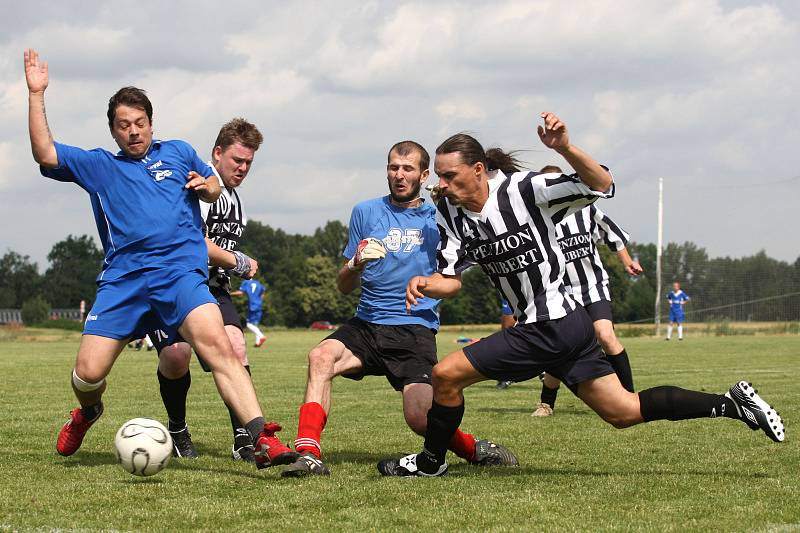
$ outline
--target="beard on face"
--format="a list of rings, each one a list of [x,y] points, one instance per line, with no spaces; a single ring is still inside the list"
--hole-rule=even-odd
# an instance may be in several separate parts
[[[403,195],[399,195],[395,193],[391,185],[391,181],[389,184],[390,193],[392,200],[398,203],[406,203],[414,200],[419,197],[421,187],[421,183],[422,182],[418,181],[411,185],[407,193]]]

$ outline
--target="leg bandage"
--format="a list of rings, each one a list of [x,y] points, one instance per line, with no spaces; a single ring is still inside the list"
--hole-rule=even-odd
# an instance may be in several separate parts
[[[75,389],[81,392],[89,392],[94,391],[101,388],[105,382],[105,378],[95,383],[90,383],[85,381],[79,377],[73,368],[72,381]]]

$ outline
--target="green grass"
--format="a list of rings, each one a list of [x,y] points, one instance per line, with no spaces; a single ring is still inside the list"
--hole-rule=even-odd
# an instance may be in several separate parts
[[[262,471],[230,460],[229,418],[210,380],[193,361],[193,384],[189,399],[189,422],[202,458],[192,461],[174,460],[166,470],[151,478],[134,478],[114,463],[113,433],[125,420],[140,416],[164,419],[155,374],[155,353],[125,350],[110,376],[105,412],[76,455],[64,459],[54,452],[55,435],[75,402],[68,383],[79,336],[68,331],[0,329],[0,403],[4,414],[0,432],[0,530],[128,530],[151,531],[195,530],[280,531],[327,530],[350,531],[588,531],[603,530],[800,531],[800,449],[792,421],[800,420],[800,393],[795,383],[800,372],[800,336],[691,337],[681,343],[649,338],[625,338],[638,389],[666,383],[721,393],[741,377],[752,381],[788,422],[788,440],[780,445],[730,419],[659,422],[618,432],[604,423],[564,389],[559,397],[554,418],[538,419],[529,416],[539,396],[538,380],[497,391],[491,381],[468,388],[463,429],[508,445],[520,457],[521,468],[476,468],[451,457],[451,474],[441,479],[381,479],[374,465],[382,457],[419,450],[422,441],[404,426],[399,397],[381,377],[366,378],[361,383],[339,378],[334,385],[333,407],[322,445],[333,474],[329,478],[281,479],[279,468]],[[267,417],[284,423],[283,440],[292,441],[304,388],[306,352],[324,336],[324,332],[280,331],[270,334],[265,348],[250,351],[254,378]],[[442,355],[456,348],[457,331],[440,333],[439,348]]]

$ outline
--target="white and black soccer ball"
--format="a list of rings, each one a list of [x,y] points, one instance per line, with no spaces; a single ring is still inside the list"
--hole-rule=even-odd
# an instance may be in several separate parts
[[[119,462],[125,470],[134,475],[141,476],[150,476],[157,473],[167,466],[172,455],[173,444],[169,432],[160,422],[145,418],[135,418],[124,423],[116,433],[115,442],[116,454]]]

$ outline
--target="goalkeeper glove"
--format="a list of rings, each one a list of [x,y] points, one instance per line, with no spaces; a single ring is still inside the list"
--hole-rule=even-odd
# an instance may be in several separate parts
[[[382,241],[372,237],[360,241],[355,254],[347,263],[349,270],[359,272],[363,270],[368,262],[378,260],[385,257],[386,251]]]
[[[251,259],[245,254],[239,251],[234,251],[232,252],[236,259],[236,266],[229,271],[239,277],[245,277],[250,271],[251,267],[250,263]]]

